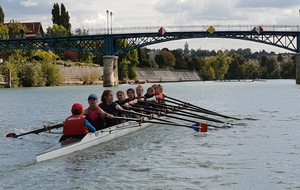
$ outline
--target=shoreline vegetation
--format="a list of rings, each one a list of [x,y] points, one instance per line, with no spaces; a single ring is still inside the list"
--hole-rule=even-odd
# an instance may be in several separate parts
[[[155,56],[150,59],[150,55],[146,54],[148,57],[139,59],[139,53],[135,50],[134,58],[126,54],[119,57],[118,64],[118,76],[119,84],[131,84],[154,83],[172,82],[195,81],[220,81],[243,80],[274,79],[295,79],[296,70],[295,55],[283,54],[274,55],[263,52],[259,52],[251,53],[251,49],[241,50],[219,51],[214,54],[209,54],[205,55],[199,54],[192,54],[185,56],[178,50],[172,50],[164,49],[155,51]],[[84,54],[79,58],[76,52],[56,52],[36,50],[24,51],[15,50],[13,51],[3,52],[6,57],[0,66],[0,74],[5,77],[4,81],[0,81],[3,85],[5,81],[11,81],[7,87],[28,87],[74,85],[103,85],[103,67],[96,63],[103,63],[102,57]],[[140,55],[144,55],[149,49],[141,49]],[[204,50],[199,50],[199,53],[204,52]]]

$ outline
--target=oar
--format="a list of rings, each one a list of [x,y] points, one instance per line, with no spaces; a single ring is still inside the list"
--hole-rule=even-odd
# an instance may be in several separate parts
[[[198,123],[193,124],[192,126],[179,124],[164,122],[158,122],[150,120],[145,120],[142,118],[138,119],[138,118],[119,117],[114,117],[114,119],[125,120],[131,121],[135,121],[141,123],[151,123],[155,124],[170,125],[184,127],[191,128],[198,132],[207,132],[208,128],[208,125],[203,123],[200,124]]]
[[[61,124],[57,124],[52,126],[48,126],[44,125],[44,128],[39,129],[32,131],[24,133],[18,135],[14,133],[8,133],[6,136],[6,137],[11,138],[17,138],[21,136],[23,136],[29,134],[36,134],[46,131],[51,131],[49,130],[59,128],[64,126],[63,123],[59,123]]]
[[[145,109],[143,110],[150,113],[153,113],[157,115],[158,116],[163,116],[170,117],[176,119],[185,121],[190,122],[197,123],[199,122],[192,121],[184,118],[178,117],[172,115],[166,114],[167,113],[160,111],[156,111],[158,112],[154,111]],[[226,128],[224,127],[228,128],[227,124],[226,126],[222,126],[222,127],[209,124],[209,126],[217,128]],[[225,124],[224,122],[217,120],[213,120],[213,122],[217,122],[220,123]],[[172,113],[175,114],[176,114],[176,112]],[[155,118],[153,119],[157,119],[159,118]],[[203,120],[205,120],[204,118]],[[170,122],[169,120],[168,122]],[[173,121],[172,123],[174,123]]]
[[[165,100],[166,101],[168,101],[175,104],[180,104],[178,103],[179,102],[180,102],[184,104],[185,106],[189,106],[199,109],[199,111],[204,111],[208,114],[214,115],[226,118],[238,120],[242,120],[239,118],[237,118],[229,116],[224,115],[213,111],[209,110],[206,109],[192,104],[187,102],[185,102],[181,100],[176,99],[168,96],[165,97],[168,98],[172,100],[174,100],[176,101]],[[178,101],[178,102],[174,102],[177,101]]]
[[[179,111],[177,112],[173,112],[175,111],[166,110],[167,113],[177,114],[180,115],[194,118],[199,119],[201,119],[214,122],[219,123],[224,123],[223,121],[211,118],[204,116],[202,116],[194,114],[187,112],[185,112],[181,110],[176,110]],[[168,107],[163,105],[154,103],[150,103],[150,104],[154,104],[154,106],[156,106],[168,109]],[[150,112],[151,114],[151,110],[145,110],[146,112]],[[157,108],[150,108],[153,109],[157,110]],[[179,113],[178,112],[183,112],[184,113]],[[164,110],[160,110],[158,111],[162,111]],[[196,117],[193,117],[194,116]]]
[[[130,110],[122,110],[125,112],[130,113],[141,116],[147,117],[150,119],[148,120],[154,119],[166,122],[170,122],[169,121],[161,118],[155,118],[153,114],[149,115],[142,113],[137,112]],[[135,108],[133,109],[137,109],[141,111],[146,111],[143,109],[139,108]]]

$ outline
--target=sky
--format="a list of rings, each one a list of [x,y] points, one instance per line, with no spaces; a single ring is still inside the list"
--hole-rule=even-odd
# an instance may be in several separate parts
[[[50,26],[52,26],[51,13],[54,3],[63,3],[70,15],[70,22],[74,31],[76,28],[93,29],[102,29],[106,28],[108,23],[110,29],[112,23],[112,28],[121,27],[184,26],[197,25],[296,25],[300,25],[300,0],[79,0],[63,0],[59,1],[45,0],[1,0],[0,4],[5,14],[5,22],[12,20],[23,22],[41,22],[45,31]],[[189,49],[223,50],[227,49],[250,48],[252,52],[264,50],[279,53],[289,52],[284,49],[249,41],[212,38],[208,39],[195,39],[172,41],[149,46],[148,48],[160,49],[165,47],[171,49],[183,48],[186,41],[189,45]],[[106,11],[112,12],[112,16],[107,16]]]

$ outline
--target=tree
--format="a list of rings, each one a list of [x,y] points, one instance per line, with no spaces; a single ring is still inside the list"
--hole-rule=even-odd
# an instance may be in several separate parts
[[[242,65],[241,68],[242,68],[245,79],[250,79],[254,80],[258,78],[260,78],[261,74],[261,68],[259,64],[258,63],[254,63],[249,61],[248,62]]]
[[[153,68],[157,65],[156,64],[153,60],[149,59],[144,59],[143,61],[142,59],[139,65],[139,67],[144,68]]]
[[[171,51],[175,58],[175,62],[174,69],[178,70],[185,69],[186,69],[187,65],[183,56],[183,50],[181,49],[178,49]]]
[[[164,59],[162,55],[161,54],[157,54],[155,57],[155,61],[159,68],[163,68],[164,66]]]
[[[0,23],[0,40],[5,40],[9,39],[9,31],[8,27]]]
[[[200,75],[201,76],[203,80],[213,80],[217,77],[215,77],[215,72],[213,68],[211,66],[209,62],[203,62],[203,65],[201,66]]]
[[[3,24],[4,22],[5,15],[1,5],[0,6],[0,24]]]
[[[279,53],[277,57],[277,61],[281,63],[284,59],[281,53]]]
[[[63,3],[61,3],[61,25],[65,27],[63,28],[66,28],[69,33],[70,34],[71,34],[71,30],[70,17],[68,12],[65,7]]]
[[[279,72],[280,68],[280,67],[277,61],[277,57],[275,56],[274,56],[269,57],[271,56],[267,57],[266,62],[265,69],[266,67],[267,77],[270,78],[274,79],[276,78],[280,78],[280,70]]]
[[[281,74],[282,78],[287,79],[295,79],[296,67],[294,60],[293,61],[290,57],[288,60],[284,60],[282,63],[282,67]]]
[[[7,25],[9,32],[9,38],[12,39],[19,39],[24,37],[24,33],[28,31],[28,29],[23,25],[19,22],[14,20],[11,20]]]
[[[72,62],[76,61],[77,57],[77,53],[73,51],[67,50],[64,52],[64,58],[66,61],[69,60],[74,61]]]
[[[226,79],[240,79],[242,77],[242,73],[240,71],[239,66],[243,65],[245,62],[245,60],[243,56],[235,53],[231,56],[233,58],[232,62],[229,67],[228,72],[226,75]]]
[[[75,30],[75,34],[73,35],[79,35],[80,36],[85,35],[89,35],[89,29],[85,29],[77,28]]]
[[[175,64],[175,60],[176,62],[174,55],[169,51],[163,50],[161,53],[162,57],[163,55],[164,61],[164,65],[165,67],[169,67],[174,68]]]
[[[52,14],[52,19],[53,25],[56,24],[59,26],[63,26],[67,31],[69,36],[70,34],[71,36],[71,30],[70,17],[68,11],[66,11],[66,9],[63,3],[62,2],[60,8],[58,3],[56,3],[53,5]]]
[[[35,63],[29,62],[27,62],[20,65],[19,77],[20,79],[20,86],[25,87],[30,87],[41,86],[43,85],[43,81],[41,72],[40,65]]]
[[[119,71],[118,69],[118,74],[119,80],[123,80],[127,78],[128,76],[128,66],[130,63],[130,62],[124,59],[122,62],[120,62],[118,67]]]
[[[68,31],[61,25],[53,24],[53,27],[48,27],[47,30],[47,36],[52,37],[61,37],[66,36],[68,35]]]
[[[60,8],[58,3],[55,3],[53,6],[53,8],[51,12],[52,12],[52,20],[53,24],[61,25],[60,16]]]
[[[232,58],[227,55],[227,53],[220,52],[216,55],[218,56],[208,58],[206,61],[209,62],[209,63],[214,70],[216,78],[217,79],[221,80],[224,79],[225,74],[228,72],[229,66],[231,64],[232,60]]]
[[[41,67],[41,71],[42,69],[43,76],[45,80],[45,85],[48,86],[58,86],[63,80],[61,76],[59,68],[55,65],[51,63],[47,62],[42,62]]]

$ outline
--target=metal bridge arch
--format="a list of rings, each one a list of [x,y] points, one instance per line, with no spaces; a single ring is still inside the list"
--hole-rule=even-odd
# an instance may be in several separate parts
[[[133,36],[134,37],[123,36],[123,39],[127,39],[129,45],[124,49],[117,49],[114,53],[118,54],[126,52],[138,48],[159,43],[177,40],[197,38],[222,38],[242,40],[250,41],[258,43],[261,43],[285,49],[294,52],[300,52],[299,46],[300,46],[300,32],[278,32],[270,31],[272,32],[266,31],[261,34],[254,32],[244,31],[232,32],[221,31],[223,32],[215,32],[214,34],[210,34],[206,32],[177,32],[167,33],[162,36],[155,34],[145,34],[144,33],[145,37]]]

